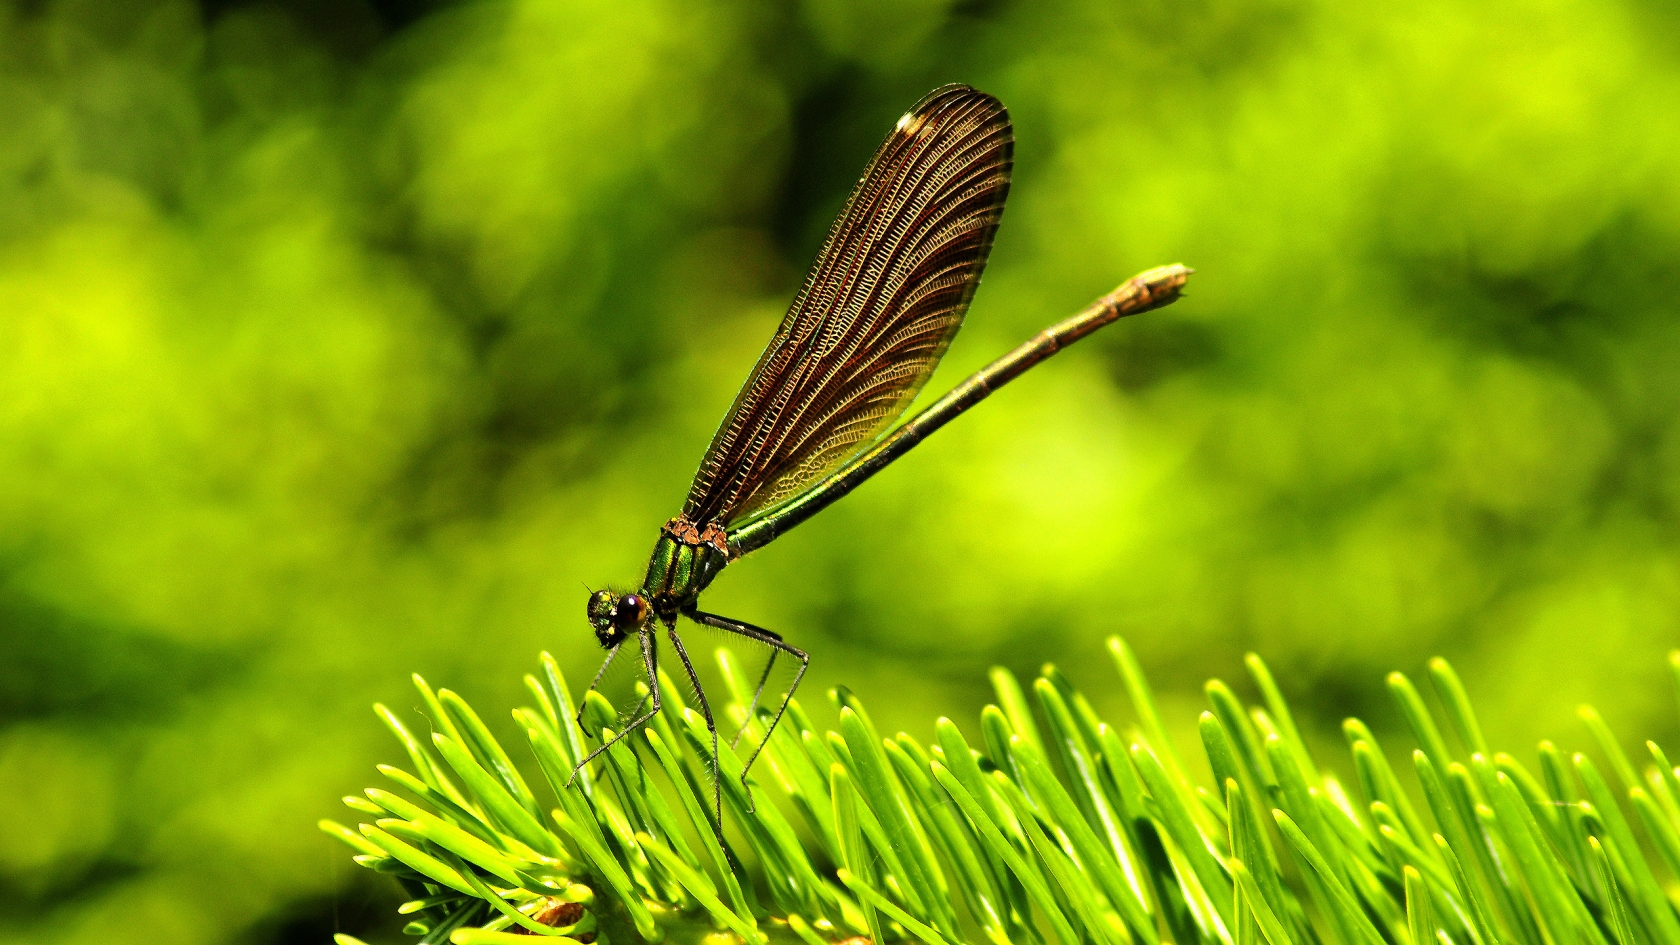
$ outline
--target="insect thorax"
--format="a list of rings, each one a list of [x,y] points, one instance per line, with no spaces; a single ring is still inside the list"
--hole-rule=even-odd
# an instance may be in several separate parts
[[[663,527],[651,557],[642,592],[651,600],[655,613],[668,623],[683,609],[691,605],[729,561],[723,528],[713,522],[701,529],[681,516],[671,520]]]

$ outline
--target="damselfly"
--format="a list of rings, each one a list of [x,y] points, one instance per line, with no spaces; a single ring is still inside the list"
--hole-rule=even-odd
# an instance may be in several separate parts
[[[810,665],[808,655],[771,630],[699,610],[699,595],[730,562],[764,545],[853,490],[954,417],[1066,346],[1112,321],[1174,302],[1192,271],[1179,264],[1151,269],[983,368],[904,423],[892,427],[916,396],[956,334],[980,278],[1009,190],[1013,137],[1008,112],[997,99],[965,86],[951,85],[933,91],[901,118],[877,152],[837,218],[802,288],[709,445],[681,512],[662,527],[641,587],[634,592],[595,591],[588,600],[588,620],[608,655],[591,689],[629,640],[636,641],[650,689],[625,725],[579,764],[579,770],[614,742],[636,731],[660,710],[658,671],[661,628],[692,685],[712,739],[715,828],[721,832],[716,720],[676,625],[679,616],[768,646],[770,655],[746,715],[750,725],[778,654],[797,661],[799,667],[742,771],[742,784]]]

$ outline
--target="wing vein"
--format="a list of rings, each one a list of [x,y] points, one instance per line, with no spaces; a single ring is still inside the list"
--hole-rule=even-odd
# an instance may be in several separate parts
[[[964,86],[948,86],[931,93],[909,112],[883,142],[830,230],[812,270],[711,443],[690,491],[683,513],[691,522],[736,524],[776,507],[869,445],[909,406],[955,336],[978,282],[1007,196],[1012,160],[1012,134],[1007,112],[996,99]]]

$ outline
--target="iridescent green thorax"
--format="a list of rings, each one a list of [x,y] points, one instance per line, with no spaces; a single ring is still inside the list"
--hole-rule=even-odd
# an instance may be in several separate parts
[[[722,530],[714,525],[701,530],[679,517],[668,522],[662,530],[651,557],[641,592],[651,601],[655,614],[668,623],[681,611],[691,605],[729,561],[723,547]]]

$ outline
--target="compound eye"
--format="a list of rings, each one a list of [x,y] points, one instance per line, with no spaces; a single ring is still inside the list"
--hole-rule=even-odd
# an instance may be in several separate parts
[[[627,629],[640,626],[646,620],[649,610],[649,605],[645,598],[637,594],[628,594],[618,599],[614,622],[617,626]]]

